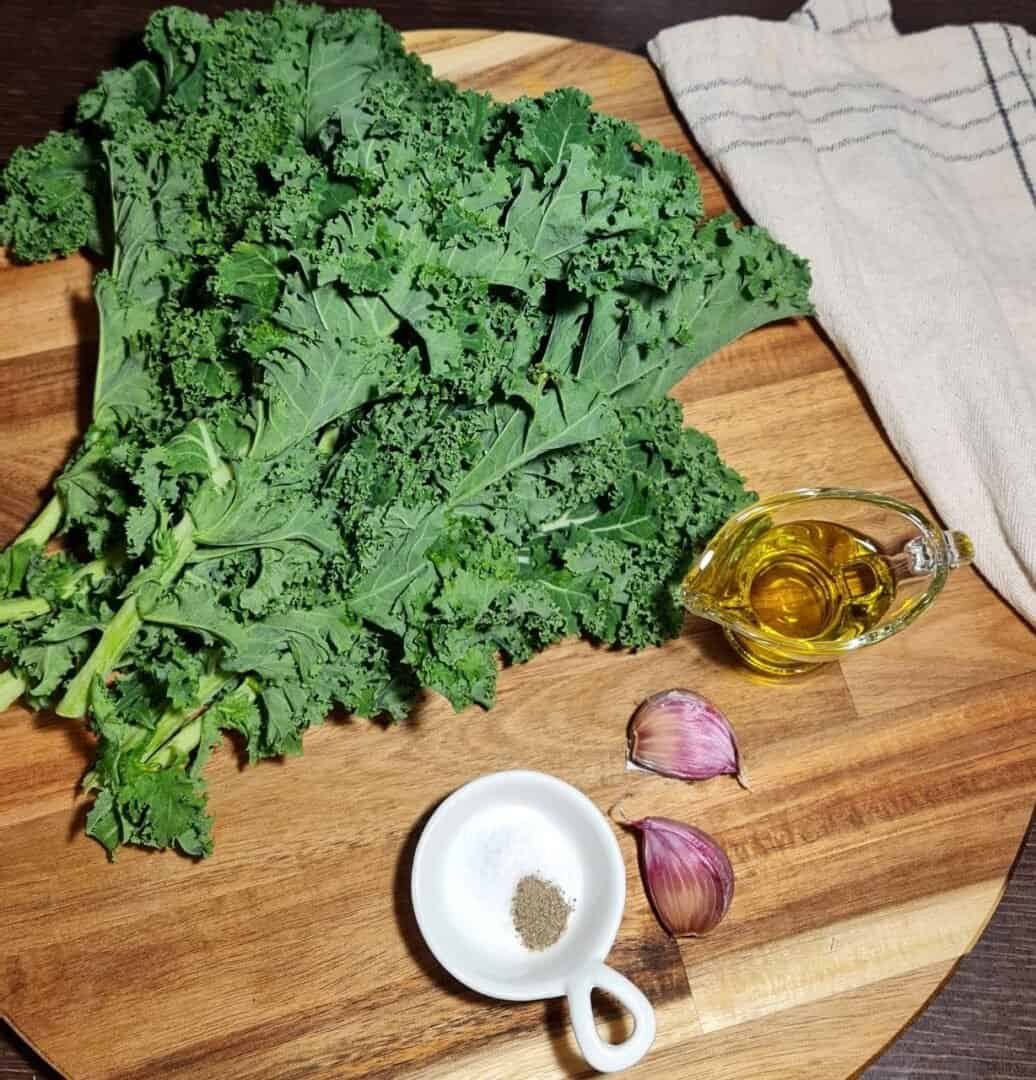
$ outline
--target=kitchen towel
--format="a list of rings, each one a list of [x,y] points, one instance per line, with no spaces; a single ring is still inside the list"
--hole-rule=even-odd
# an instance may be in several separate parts
[[[666,29],[648,47],[700,147],[731,186],[749,216],[811,262],[818,319],[862,382],[892,442],[947,526],[967,531],[976,546],[976,565],[999,592],[1036,626],[1036,73],[1033,66],[1033,37],[1020,27],[990,23],[940,28],[907,36],[897,33],[888,0],[811,0],[785,23],[738,17],[714,18]]]

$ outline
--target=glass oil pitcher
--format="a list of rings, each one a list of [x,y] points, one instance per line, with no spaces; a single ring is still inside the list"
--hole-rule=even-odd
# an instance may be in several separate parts
[[[964,533],[943,531],[918,510],[894,498],[858,490],[817,488],[796,490],[758,502],[733,516],[718,532],[687,573],[681,589],[687,609],[721,624],[736,653],[753,670],[772,676],[799,674],[899,632],[929,607],[942,588],[950,570],[972,560],[973,546]]]

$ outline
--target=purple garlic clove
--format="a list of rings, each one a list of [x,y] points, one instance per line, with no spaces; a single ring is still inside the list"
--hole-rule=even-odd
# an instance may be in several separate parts
[[[629,727],[629,760],[637,766],[670,777],[687,780],[701,780],[720,775],[734,775],[744,787],[739,751],[733,730],[724,714],[702,696],[686,689],[672,689],[650,696],[636,710]]]
[[[626,824],[639,832],[641,844],[641,867],[645,890],[660,921],[668,933],[674,937],[703,935],[715,927],[728,912],[734,891],[734,874],[729,859],[715,840],[703,831],[668,818],[648,817]]]

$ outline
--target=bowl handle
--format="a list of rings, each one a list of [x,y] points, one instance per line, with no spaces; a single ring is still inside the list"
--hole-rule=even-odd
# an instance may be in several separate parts
[[[656,1025],[653,1007],[643,993],[627,978],[601,961],[592,961],[567,980],[566,991],[572,1025],[581,1052],[587,1063],[600,1072],[615,1072],[631,1067],[641,1059],[653,1043]],[[633,1034],[624,1042],[617,1044],[608,1043],[598,1035],[591,1006],[591,992],[595,987],[605,991],[618,1000],[632,1015],[635,1026]]]

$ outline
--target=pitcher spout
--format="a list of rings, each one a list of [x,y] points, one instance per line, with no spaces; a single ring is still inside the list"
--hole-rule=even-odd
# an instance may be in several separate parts
[[[725,609],[717,603],[714,597],[695,588],[689,586],[685,583],[681,591],[681,597],[684,608],[690,613],[718,624],[732,631],[744,631],[743,622],[732,612]]]

